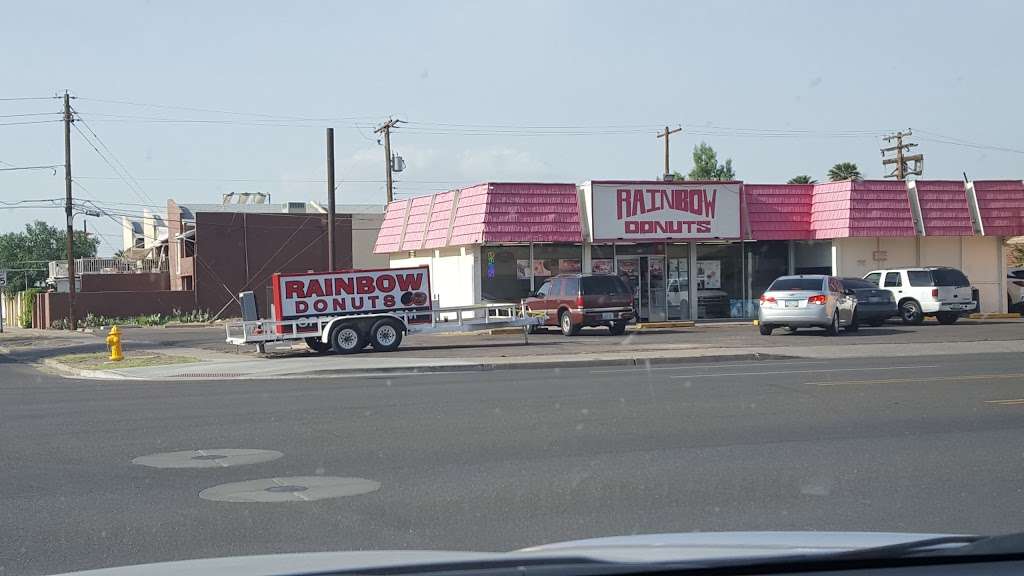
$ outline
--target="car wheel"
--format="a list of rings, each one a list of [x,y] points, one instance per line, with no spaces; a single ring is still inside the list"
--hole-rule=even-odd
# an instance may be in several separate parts
[[[900,316],[904,324],[918,325],[922,324],[924,317],[920,307],[919,303],[914,300],[905,300],[900,305]]]
[[[832,336],[836,336],[840,333],[839,329],[838,314],[834,314],[830,325],[826,329],[827,335]]]
[[[343,323],[335,326],[332,330],[331,335],[332,350],[340,354],[350,354],[360,351],[366,344],[366,336],[358,325],[354,323]]]
[[[609,331],[611,335],[621,335],[625,333],[626,329],[626,321],[617,321],[609,324]]]
[[[774,326],[766,324],[759,324],[759,330],[760,334],[764,336],[769,336],[772,334]]]
[[[955,313],[939,313],[936,315],[937,321],[941,324],[946,325],[950,325],[955,323],[959,319],[959,315]]]
[[[389,320],[385,319],[379,321],[372,326],[370,333],[370,343],[376,352],[389,352],[396,349],[400,346],[403,335],[402,327],[394,320]]]
[[[325,353],[331,350],[332,345],[328,342],[323,342],[320,337],[308,337],[303,340],[309,349],[319,354]]]
[[[855,313],[851,320],[850,324],[845,327],[846,332],[857,332],[859,328],[859,319]]]
[[[560,314],[559,323],[562,334],[566,336],[573,336],[578,334],[581,327],[572,323],[571,315],[568,311],[564,311]]]

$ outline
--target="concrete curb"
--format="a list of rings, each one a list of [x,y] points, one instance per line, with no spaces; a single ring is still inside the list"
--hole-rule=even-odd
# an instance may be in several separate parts
[[[293,379],[313,377],[367,377],[403,374],[416,374],[462,372],[489,372],[500,371],[560,368],[619,367],[627,368],[676,364],[684,365],[710,363],[733,360],[744,361],[763,361],[795,359],[799,357],[779,354],[747,353],[695,356],[664,356],[645,358],[595,359],[567,360],[563,358],[522,362],[488,362],[472,364],[453,364],[422,366],[364,369],[336,369],[315,370],[292,374],[271,374],[264,376],[256,374],[230,378],[238,380],[259,379]]]
[[[77,369],[65,365],[51,358],[47,358],[42,360],[43,365],[59,372],[68,377],[101,380],[143,380],[145,379],[126,376],[114,372],[91,370]]]

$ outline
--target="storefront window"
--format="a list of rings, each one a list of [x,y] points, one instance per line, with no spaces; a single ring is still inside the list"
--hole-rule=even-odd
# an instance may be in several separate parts
[[[582,269],[582,245],[535,244],[533,250],[533,260],[532,271],[538,285],[545,277],[561,274],[581,273]]]
[[[745,243],[747,264],[749,273],[749,298],[758,299],[762,293],[766,291],[772,282],[777,278],[788,274],[788,241],[763,241]]]
[[[794,241],[794,274],[823,274],[828,275],[832,274],[832,257],[831,253],[832,241]]]
[[[484,301],[507,302],[517,302],[528,295],[530,291],[530,274],[531,270],[529,246],[521,245],[514,246],[481,246],[481,296]]]
[[[666,247],[667,259],[666,279],[667,301],[668,308],[667,312],[669,320],[690,320],[689,293],[689,244],[671,244]]]
[[[614,261],[615,249],[614,245],[608,244],[597,244],[591,246],[591,270],[593,274],[615,274],[615,265]]]
[[[742,247],[740,243],[727,244],[698,244],[697,249],[697,277],[698,319],[747,317],[744,307],[744,296],[742,257]]]

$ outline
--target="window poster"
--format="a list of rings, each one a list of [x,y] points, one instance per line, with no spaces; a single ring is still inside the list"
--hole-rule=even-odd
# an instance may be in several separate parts
[[[592,262],[592,273],[597,274],[608,275],[613,273],[613,259],[594,259]]]
[[[531,274],[530,259],[516,259],[517,280],[530,280]]]

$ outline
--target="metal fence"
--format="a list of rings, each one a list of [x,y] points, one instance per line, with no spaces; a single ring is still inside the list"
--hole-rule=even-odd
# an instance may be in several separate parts
[[[75,260],[75,267],[76,275],[89,274],[121,274],[142,273],[163,272],[168,270],[168,264],[166,259],[147,259],[135,261],[121,258],[84,258]],[[68,278],[67,260],[49,261],[49,279]]]

